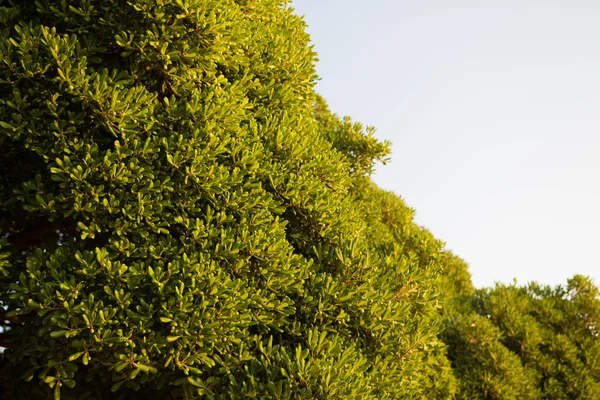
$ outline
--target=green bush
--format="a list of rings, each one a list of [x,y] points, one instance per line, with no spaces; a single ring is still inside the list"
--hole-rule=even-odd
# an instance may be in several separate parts
[[[475,313],[461,313],[447,318],[442,338],[449,348],[448,355],[459,381],[458,399],[489,400],[504,399],[509,400],[536,399],[537,394],[534,380],[523,366],[518,356],[503,346],[500,340],[502,332],[486,318]]]
[[[389,399],[452,396],[454,380],[437,334],[440,324],[436,286],[441,244],[412,223],[412,213],[396,196],[378,190],[367,178],[375,161],[387,158],[388,146],[373,139],[371,131],[332,115],[313,91],[315,57],[302,21],[281,1],[164,0],[56,1],[10,0],[0,10],[0,91],[0,201],[1,259],[0,304],[8,311],[4,318],[19,322],[1,335],[7,348],[0,360],[1,386],[10,398],[102,398],[189,399],[292,398]]]
[[[498,285],[492,289],[485,289],[453,296],[443,314],[444,328],[441,337],[448,347],[448,355],[459,384],[457,399],[597,399],[600,392],[600,370],[599,366],[600,342],[597,329],[600,324],[600,302],[599,291],[587,277],[574,276],[565,287],[560,286],[553,288],[532,283],[525,287]]]
[[[581,276],[574,276],[565,287],[560,286],[553,288],[532,284],[527,287],[497,285],[495,289],[479,290],[474,299],[474,310],[481,315],[489,315],[490,321],[502,331],[501,343],[518,356],[534,378],[542,399],[596,399],[600,394],[600,367],[599,360],[600,342],[597,329],[600,325],[600,305],[599,292],[589,279]]]
[[[0,4],[0,341],[0,398],[15,399],[324,399],[595,399],[600,390],[599,289],[578,275],[564,288],[499,286],[491,290],[474,290],[465,262],[445,249],[444,244],[413,222],[414,213],[397,195],[380,189],[369,179],[376,163],[388,160],[390,143],[376,141],[373,129],[331,113],[323,99],[314,93],[315,59],[303,22],[283,0],[6,0]]]

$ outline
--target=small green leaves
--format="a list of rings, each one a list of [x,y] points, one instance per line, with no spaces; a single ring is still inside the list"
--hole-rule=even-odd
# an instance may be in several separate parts
[[[77,360],[78,358],[87,353],[84,351],[79,352],[75,353],[70,356],[69,356],[68,360],[71,361]]]
[[[582,309],[587,310],[587,317],[592,319],[600,317],[599,291],[586,277],[576,276],[564,287],[549,288],[533,283],[525,287],[498,285],[494,288],[478,290],[468,298],[461,298],[466,303],[460,304],[460,315],[453,309],[445,323],[446,328],[442,337],[449,345],[449,351],[462,385],[461,391],[464,396],[478,397],[490,392],[498,396],[517,396],[521,398],[537,398],[540,394],[544,398],[592,398],[600,388],[599,383],[592,378],[593,370],[582,361],[596,352],[597,334],[583,320],[573,323]],[[587,293],[575,301],[566,293],[579,289]]]
[[[284,2],[268,0],[244,1],[197,0],[59,1],[12,1],[0,7],[0,85],[4,85],[0,102],[0,325],[0,336],[15,343],[0,356],[0,375],[9,387],[2,393],[11,398],[216,398],[453,399],[459,386],[438,334],[444,328],[451,354],[474,355],[489,366],[509,365],[507,374],[483,374],[472,381],[497,389],[523,372],[499,342],[504,337],[527,352],[540,338],[510,313],[505,319],[513,324],[492,329],[486,315],[442,322],[447,302],[474,294],[465,264],[443,251],[443,244],[413,222],[413,212],[395,195],[377,188],[369,178],[377,162],[386,162],[390,144],[376,140],[373,129],[334,115],[315,91],[315,55],[303,22]],[[564,306],[570,329],[588,340],[583,344],[562,331],[560,340],[543,334],[544,355],[559,354],[571,365],[599,358],[583,351],[597,326],[590,287],[578,279],[565,294],[575,306]],[[561,325],[549,301],[535,310],[547,326]],[[570,398],[592,398],[591,392],[572,392]],[[577,387],[593,387],[590,377],[577,381]],[[439,281],[440,270],[453,278]],[[495,308],[488,319],[503,313]]]
[[[65,337],[69,331],[67,330],[60,330],[56,331],[50,332],[50,337],[52,338],[56,338]]]
[[[136,366],[135,367],[143,372],[152,373],[154,374],[158,372],[158,370],[157,368],[150,365],[147,365],[139,363],[134,365]]]
[[[113,392],[117,392],[121,386],[125,383],[125,380],[121,380],[121,381],[114,383],[111,387],[110,391]]]
[[[16,129],[14,126],[4,121],[0,121],[0,127],[4,128],[2,129],[10,130],[12,131]]]

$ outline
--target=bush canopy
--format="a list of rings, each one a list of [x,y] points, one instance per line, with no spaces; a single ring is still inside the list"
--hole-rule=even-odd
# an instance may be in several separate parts
[[[576,276],[566,288],[499,286],[492,290],[474,290],[465,263],[444,249],[444,244],[413,222],[413,211],[396,195],[378,188],[369,178],[376,163],[388,160],[390,143],[377,141],[371,128],[333,114],[314,90],[316,58],[302,20],[284,0],[7,0],[0,3],[0,344],[0,396],[9,399],[373,399],[454,399],[593,398],[600,390],[600,348],[596,329],[600,313],[597,288],[586,278]]]

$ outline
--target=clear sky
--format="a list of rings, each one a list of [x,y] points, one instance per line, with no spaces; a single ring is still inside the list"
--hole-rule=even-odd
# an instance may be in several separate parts
[[[393,141],[392,162],[378,169],[373,179],[382,187],[400,195],[416,212],[416,222],[429,230],[469,264],[474,283],[479,287],[492,285],[496,281],[525,283],[532,280],[548,284],[562,284],[576,272],[592,276],[600,285],[600,1],[566,0],[562,1],[370,0],[296,0],[292,6],[304,17],[320,60],[316,67],[321,80],[316,87],[336,113],[376,127],[378,138]]]

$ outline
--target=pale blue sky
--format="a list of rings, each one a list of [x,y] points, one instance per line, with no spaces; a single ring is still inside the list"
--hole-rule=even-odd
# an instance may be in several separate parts
[[[296,0],[292,5],[305,19],[320,59],[316,69],[322,79],[316,86],[334,112],[376,127],[379,138],[393,141],[392,163],[378,169],[373,179],[381,186],[402,196],[416,212],[416,221],[446,243],[448,248],[468,262],[476,286],[491,286],[495,281],[524,283],[531,280],[552,284],[565,283],[568,277],[580,272],[600,281],[600,1],[476,1]]]

